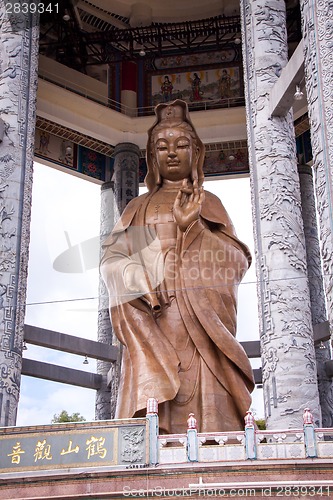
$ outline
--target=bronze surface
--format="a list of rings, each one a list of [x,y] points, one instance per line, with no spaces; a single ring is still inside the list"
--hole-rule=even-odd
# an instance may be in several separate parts
[[[172,103],[157,105],[156,110],[157,120],[148,133],[147,156],[148,173],[145,179],[149,192],[136,198],[129,203],[112,233],[103,245],[104,251],[101,263],[101,272],[109,293],[113,328],[123,347],[122,372],[116,411],[117,419],[144,416],[148,397],[158,399],[160,433],[185,433],[188,414],[194,412],[200,432],[230,431],[244,428],[244,416],[251,403],[250,393],[254,387],[252,370],[244,350],[236,339],[237,287],[252,261],[247,247],[237,238],[231,221],[219,198],[203,189],[203,165],[205,149],[190,120],[186,103],[178,99]]]

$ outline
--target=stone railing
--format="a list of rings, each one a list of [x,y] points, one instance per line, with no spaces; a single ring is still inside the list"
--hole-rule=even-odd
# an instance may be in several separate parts
[[[21,428],[9,427],[0,429],[0,472],[19,473],[24,475],[24,471],[39,474],[41,469],[48,470],[64,468],[83,469],[95,467],[130,468],[192,463],[214,463],[256,461],[323,459],[333,461],[333,429],[315,429],[312,416],[309,410],[305,409],[303,428],[288,430],[257,430],[251,411],[246,414],[245,421],[245,431],[206,433],[198,433],[196,420],[193,414],[189,415],[187,432],[183,434],[159,435],[158,408],[157,401],[151,398],[148,402],[146,418],[61,424]]]
[[[160,464],[190,462],[211,462],[253,460],[274,460],[316,458],[333,458],[333,429],[319,429],[314,427],[312,415],[309,410],[305,408],[303,418],[304,423],[302,429],[274,430],[257,430],[252,413],[248,411],[245,420],[245,431],[218,433],[197,433],[195,420],[193,416],[186,434],[166,435],[158,436],[158,455]]]
[[[158,437],[158,455],[160,464],[192,462],[211,462],[253,460],[269,460],[317,458],[333,458],[333,429],[316,429],[309,427],[301,429],[266,431],[240,432],[212,433],[191,433],[195,435],[191,437],[186,434],[163,435]]]

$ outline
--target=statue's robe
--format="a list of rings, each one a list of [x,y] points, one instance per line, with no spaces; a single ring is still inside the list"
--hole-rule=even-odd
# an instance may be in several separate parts
[[[167,433],[185,432],[189,412],[193,412],[198,421],[199,431],[208,432],[239,430],[244,428],[244,416],[251,403],[251,392],[254,386],[252,369],[244,349],[236,339],[236,318],[237,288],[252,259],[247,247],[236,237],[232,224],[220,200],[213,194],[206,192],[199,220],[191,224],[183,234],[173,221],[167,225],[160,224],[153,228],[148,213],[155,192],[137,197],[129,203],[112,233],[103,244],[104,254],[101,261],[101,272],[109,292],[112,323],[116,336],[123,345],[121,377],[115,418],[130,418],[144,415],[148,397],[155,397],[159,403],[160,431]],[[145,297],[130,292],[124,278],[130,266],[140,266],[146,261],[150,282]],[[167,245],[159,246],[158,242],[168,228],[174,231],[174,244],[167,239]],[[156,313],[149,305],[149,299],[155,294],[161,305],[161,311]],[[173,248],[168,254],[168,246]]]

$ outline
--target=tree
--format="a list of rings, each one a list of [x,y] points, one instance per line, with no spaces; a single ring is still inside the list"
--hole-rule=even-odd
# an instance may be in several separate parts
[[[266,430],[266,422],[264,418],[260,419],[255,420],[255,424],[256,423],[259,430]]]
[[[86,419],[77,412],[70,415],[68,413],[66,410],[62,410],[59,414],[54,414],[53,419],[52,417],[51,423],[55,423],[74,422],[79,422],[86,421]]]

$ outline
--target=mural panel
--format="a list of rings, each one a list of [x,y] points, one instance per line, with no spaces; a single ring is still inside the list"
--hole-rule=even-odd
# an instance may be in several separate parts
[[[43,158],[51,162],[68,168],[100,180],[105,181],[108,158],[106,155],[75,143],[64,138],[59,137],[47,131],[36,128],[34,154],[38,157]]]
[[[179,68],[218,64],[231,62],[240,60],[239,52],[233,48],[228,48],[220,51],[206,52],[191,54],[187,54],[177,55],[160,58],[156,58],[154,61],[154,66],[156,69]]]
[[[153,106],[161,102],[167,102],[179,98],[184,100],[190,104],[195,103],[209,102],[220,105],[226,100],[239,98],[242,94],[242,89],[240,73],[240,69],[238,65],[227,67],[223,66],[207,69],[198,69],[194,71],[168,72],[151,75],[151,99],[149,104]]]
[[[64,166],[77,170],[76,159],[76,145],[71,141],[63,139],[43,130],[36,129],[35,140],[35,155]]]
[[[78,146],[78,168],[80,172],[91,177],[101,180],[105,180],[106,156],[83,146]]]

